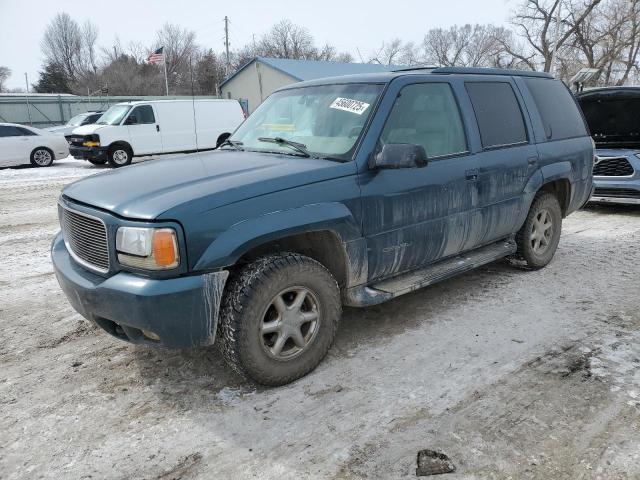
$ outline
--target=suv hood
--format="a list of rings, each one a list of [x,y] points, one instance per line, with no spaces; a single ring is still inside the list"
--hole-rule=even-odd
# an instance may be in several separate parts
[[[356,170],[355,162],[339,163],[327,160],[302,158],[297,156],[224,150],[151,161],[95,175],[71,184],[61,192],[66,198],[115,213],[120,216],[135,219],[148,220],[164,218],[162,214],[174,208],[191,202],[195,210],[206,211],[231,203],[258,196],[307,184],[355,174]]]
[[[593,138],[598,148],[628,148],[635,149],[640,148],[640,125],[637,119],[640,112],[640,88],[609,88],[584,92],[576,96],[581,107]]]

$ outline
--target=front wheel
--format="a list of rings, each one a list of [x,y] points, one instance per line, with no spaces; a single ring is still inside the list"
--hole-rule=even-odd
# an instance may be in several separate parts
[[[528,268],[537,269],[544,267],[552,260],[560,239],[562,223],[562,212],[557,198],[553,193],[543,192],[535,197],[524,224],[516,236],[517,248],[517,256],[523,260]]]
[[[121,146],[115,146],[109,150],[108,155],[108,161],[111,167],[117,168],[128,165],[132,162],[132,152],[127,147]]]
[[[278,253],[259,258],[236,273],[228,285],[222,305],[218,336],[220,348],[227,363],[239,373],[261,384],[275,386],[287,384],[309,373],[322,361],[332,344],[341,314],[341,303],[338,285],[329,271],[318,262],[308,257],[293,253]]]

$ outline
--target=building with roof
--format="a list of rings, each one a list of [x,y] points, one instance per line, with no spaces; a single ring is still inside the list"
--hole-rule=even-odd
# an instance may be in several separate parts
[[[222,98],[231,98],[246,101],[249,114],[265,99],[274,91],[284,86],[301,81],[311,80],[326,77],[354,74],[384,72],[394,68],[378,64],[346,63],[340,62],[305,60],[281,59],[262,57],[256,57],[243,66],[220,85],[220,89]]]

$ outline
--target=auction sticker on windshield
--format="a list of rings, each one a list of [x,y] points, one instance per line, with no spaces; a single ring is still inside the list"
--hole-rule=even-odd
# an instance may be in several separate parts
[[[361,101],[345,98],[339,97],[334,100],[330,106],[333,109],[337,109],[353,113],[360,115],[366,111],[370,104]]]

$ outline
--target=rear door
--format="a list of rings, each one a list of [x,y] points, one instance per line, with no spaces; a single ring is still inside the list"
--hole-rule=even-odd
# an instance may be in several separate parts
[[[529,178],[536,168],[537,160],[537,150],[531,136],[528,120],[524,113],[521,99],[509,76],[499,80],[478,78],[464,83],[469,96],[477,122],[482,150],[477,154],[478,170],[477,188],[478,198],[478,209],[474,214],[473,222],[476,227],[473,234],[468,240],[468,248],[489,243],[509,235],[517,230],[524,199],[524,188]]]
[[[137,105],[129,113],[125,123],[127,127],[131,144],[135,155],[140,155],[162,153],[162,138],[160,132],[160,127],[157,123],[152,105]]]
[[[401,86],[398,91],[386,94],[395,96],[395,102],[380,135],[378,148],[384,144],[415,144],[424,146],[429,162],[424,168],[367,170],[360,178],[363,203],[363,229],[369,252],[369,279],[388,277],[460,252],[464,245],[469,218],[474,206],[473,172],[476,167],[474,155],[470,154],[464,124],[451,84],[443,79],[431,82],[402,84],[392,84],[392,89]]]

